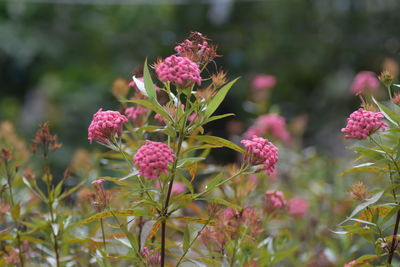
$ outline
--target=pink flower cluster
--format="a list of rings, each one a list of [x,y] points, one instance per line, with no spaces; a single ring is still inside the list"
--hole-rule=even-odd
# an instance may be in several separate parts
[[[255,136],[250,140],[242,140],[241,142],[245,147],[248,155],[245,156],[245,160],[248,160],[254,165],[264,164],[264,170],[266,170],[267,174],[270,175],[275,172],[275,165],[278,160],[278,148],[266,139],[259,137]]]
[[[265,114],[258,117],[254,125],[249,128],[244,134],[244,138],[250,138],[255,135],[260,136],[270,135],[275,138],[284,142],[291,142],[291,134],[287,131],[285,119],[281,116],[277,114]]]
[[[116,135],[120,137],[122,134],[122,130],[123,124],[129,120],[125,116],[116,111],[104,111],[100,108],[94,115],[91,123],[88,129],[88,138],[91,144],[94,141],[107,145],[110,143],[109,139]]]
[[[139,148],[137,152],[134,157],[134,161],[135,165],[139,168],[139,174],[147,179],[157,179],[161,173],[168,174],[168,163],[172,163],[175,157],[171,148],[165,144],[160,142],[155,142],[146,140],[146,144]]]
[[[147,246],[143,247],[141,252],[143,256],[146,260],[147,264],[151,266],[156,266],[160,265],[161,259],[160,253],[159,252],[154,250],[155,249],[149,249]]]
[[[252,82],[252,88],[257,91],[260,90],[270,89],[276,85],[276,80],[275,76],[271,75],[260,74],[256,76],[255,76]]]
[[[284,195],[281,191],[269,190],[265,192],[265,203],[264,207],[265,211],[269,213],[273,212],[282,208],[286,205],[286,201]]]
[[[156,72],[160,81],[164,82],[169,81],[174,83],[182,87],[187,87],[195,83],[200,86],[201,82],[200,71],[198,65],[189,59],[185,57],[175,56],[177,55],[172,55],[164,60],[163,62],[159,63],[156,68]]]
[[[388,125],[381,120],[385,117],[379,112],[374,112],[366,110],[361,108],[354,112],[353,112],[347,120],[347,124],[346,127],[341,129],[341,132],[346,133],[345,138],[350,139],[365,139],[379,129],[383,130],[384,132]]]
[[[140,107],[130,107],[125,109],[125,114],[128,119],[130,118],[134,122],[137,124],[141,125],[142,123],[142,118],[148,111],[148,109]]]
[[[378,79],[374,73],[369,71],[363,71],[358,73],[355,77],[353,82],[351,86],[351,92],[355,95],[359,95],[367,91],[372,92],[377,90],[375,89],[378,89],[380,84]]]
[[[289,200],[287,205],[289,214],[295,217],[302,218],[305,216],[308,210],[309,204],[305,199],[299,197],[295,197]]]

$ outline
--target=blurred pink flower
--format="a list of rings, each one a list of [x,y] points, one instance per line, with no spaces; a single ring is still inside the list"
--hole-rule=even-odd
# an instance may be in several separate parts
[[[347,135],[343,136],[347,139],[365,139],[369,136],[375,132],[380,129],[384,132],[388,125],[382,121],[384,117],[380,112],[374,112],[366,110],[361,108],[354,112],[353,112],[347,120],[347,124],[346,127],[340,130]]]
[[[285,119],[281,116],[277,114],[265,114],[258,117],[254,125],[249,128],[244,134],[244,138],[249,138],[254,135],[261,136],[268,135],[284,142],[290,142],[292,138],[288,130],[287,132]]]
[[[100,184],[104,182],[105,180],[101,178],[96,180],[95,180],[90,183],[94,184]]]
[[[175,181],[172,186],[172,190],[171,193],[177,195],[182,193],[186,191],[186,187],[183,183],[177,182]]]
[[[351,86],[351,91],[354,95],[358,95],[368,91],[372,92],[376,91],[379,87],[380,83],[378,79],[374,73],[369,71],[363,71],[358,73],[355,77],[353,82]]]
[[[122,130],[123,124],[129,120],[125,116],[116,111],[104,111],[103,112],[101,108],[93,115],[93,119],[88,129],[88,138],[90,142],[95,141],[106,145],[110,144],[109,139],[116,135],[120,137],[122,134]]]
[[[260,90],[270,89],[276,85],[276,80],[275,76],[272,75],[260,74],[256,76],[255,76],[252,82],[252,88],[257,91]]]
[[[141,126],[143,122],[143,118],[145,114],[146,115],[149,110],[145,108],[139,107],[130,107],[125,109],[125,112],[124,112],[127,118],[132,120],[133,122],[139,126]]]
[[[153,249],[149,249],[147,246],[143,247],[141,252],[143,256],[146,260],[147,264],[151,266],[156,266],[160,265],[161,259],[160,253],[157,251]]]
[[[290,200],[289,200],[287,205],[288,207],[288,213],[293,216],[301,218],[305,216],[308,211],[309,204],[308,201],[302,198],[298,197],[295,197]]]
[[[356,262],[354,259],[353,261],[351,261],[345,264],[343,267],[350,267],[355,266]]]
[[[249,160],[251,164],[255,165],[264,164],[264,169],[269,175],[273,173],[275,169],[275,165],[278,160],[278,148],[266,139],[257,136],[253,136],[252,140],[242,140],[241,143],[246,147],[246,153],[245,160]]]
[[[137,152],[134,157],[134,161],[135,165],[139,168],[139,174],[147,179],[157,179],[161,173],[168,174],[168,163],[172,163],[175,157],[171,148],[165,144],[160,142],[155,142],[146,140],[146,144],[139,148]]]
[[[284,195],[281,191],[269,190],[265,193],[265,203],[264,208],[266,212],[270,213],[280,209],[286,205],[286,201]]]

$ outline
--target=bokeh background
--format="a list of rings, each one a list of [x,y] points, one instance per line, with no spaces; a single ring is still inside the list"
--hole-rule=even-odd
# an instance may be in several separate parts
[[[49,121],[63,144],[63,152],[58,154],[60,164],[65,165],[76,147],[90,147],[87,138],[87,128],[93,113],[101,107],[105,109],[114,108],[118,105],[111,93],[112,82],[119,77],[130,78],[133,70],[142,65],[147,56],[152,63],[158,56],[165,57],[173,53],[173,46],[182,40],[192,31],[199,31],[213,39],[223,57],[216,59],[217,65],[227,71],[230,78],[242,77],[231,92],[220,112],[235,112],[246,128],[255,116],[247,102],[251,80],[258,73],[267,73],[277,76],[278,83],[271,93],[272,109],[280,112],[288,121],[300,115],[307,115],[308,123],[303,139],[304,146],[314,146],[327,155],[340,155],[344,151],[339,130],[345,123],[346,116],[359,105],[358,99],[351,95],[349,88],[355,74],[363,69],[380,73],[386,59],[399,60],[400,39],[399,14],[400,2],[395,0],[366,1],[328,0],[276,0],[254,1],[216,0],[202,1],[178,0],[172,1],[152,0],[11,0],[0,2],[0,120],[11,120],[16,124],[18,132],[29,139],[40,122]],[[215,134],[224,135],[225,125],[220,123],[211,127]]]

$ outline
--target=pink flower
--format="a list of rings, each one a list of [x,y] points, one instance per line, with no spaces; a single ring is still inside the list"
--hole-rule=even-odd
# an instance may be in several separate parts
[[[169,81],[174,83],[180,86],[185,88],[195,83],[200,86],[201,82],[200,71],[198,65],[187,58],[173,55],[164,60],[164,61],[158,64],[156,68],[156,72],[160,81],[165,82]]]
[[[101,178],[102,179],[98,179],[91,182],[93,184],[100,184],[104,182],[105,180]]]
[[[148,109],[140,107],[128,107],[130,108],[126,108],[124,113],[128,119],[132,119],[132,121],[136,124],[141,125],[144,116],[148,111]]]
[[[175,195],[177,195],[184,192],[185,190],[186,192],[186,186],[183,184],[179,182],[174,182],[172,186],[172,190],[171,193]]]
[[[119,137],[122,135],[122,130],[123,124],[129,120],[125,116],[116,111],[103,111],[100,108],[94,115],[91,123],[88,129],[88,138],[91,144],[93,140],[106,145],[110,144],[110,138],[116,135]]]
[[[146,144],[139,148],[139,149],[135,155],[134,158],[135,165],[139,168],[139,174],[147,179],[157,179],[161,173],[168,174],[168,163],[172,163],[175,157],[176,157],[173,153],[172,149],[165,144],[160,142],[155,142],[146,140]]]
[[[264,209],[265,207],[266,212],[272,212],[277,210],[285,206],[286,205],[286,201],[284,195],[281,191],[269,190],[265,193],[265,204]]]
[[[269,135],[275,138],[284,142],[291,142],[291,134],[287,131],[285,119],[281,116],[277,114],[266,114],[257,118],[257,119],[254,125],[247,130],[244,135],[245,138],[249,138],[254,135],[261,136]]]
[[[343,267],[350,267],[355,266],[356,262],[354,259],[353,261],[351,261],[344,265]]]
[[[228,220],[232,219],[235,215],[235,214],[234,210],[230,208],[226,208],[224,211],[223,215],[224,219]]]
[[[383,130],[384,132],[388,125],[381,120],[385,117],[379,112],[374,112],[365,110],[361,108],[354,112],[353,112],[347,120],[347,124],[346,127],[341,129],[341,132],[348,134],[344,136],[347,139],[365,139],[379,129]]]
[[[156,266],[160,265],[161,259],[160,253],[159,252],[154,250],[155,249],[149,249],[147,246],[143,247],[141,252],[143,256],[146,260],[147,264],[151,266]]]
[[[307,200],[304,199],[299,197],[295,197],[288,201],[288,213],[293,216],[301,218],[304,217],[308,210],[309,205]]]
[[[354,95],[358,95],[363,93],[367,91],[371,92],[376,91],[379,87],[380,84],[378,79],[374,73],[369,71],[363,71],[358,73],[355,77],[353,82],[351,86],[351,91]]]
[[[276,84],[276,80],[275,76],[262,74],[260,74],[255,77],[254,78],[252,82],[252,88],[257,91],[260,90],[269,89],[275,86]]]
[[[257,136],[253,136],[252,140],[242,140],[241,142],[245,147],[248,155],[245,156],[245,160],[249,160],[251,164],[255,165],[264,164],[264,168],[269,176],[271,174],[275,171],[275,165],[278,160],[278,148],[266,139]]]

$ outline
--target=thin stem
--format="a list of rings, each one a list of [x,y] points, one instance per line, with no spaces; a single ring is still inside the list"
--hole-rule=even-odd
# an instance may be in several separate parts
[[[397,241],[397,237],[400,220],[400,208],[397,213],[397,216],[394,231],[392,238],[391,248],[390,249],[388,259],[388,263],[391,264],[394,253],[397,245],[396,246]]]
[[[181,262],[185,257],[189,250],[192,246],[194,243],[198,238],[202,232],[204,230],[211,220],[211,217],[209,217],[208,221],[204,224],[202,228],[198,231],[196,236],[195,237],[191,242],[189,245],[189,247],[186,251],[185,250],[183,254],[178,261],[176,265],[176,267],[178,267]]]
[[[104,249],[106,253],[106,255],[108,255],[107,252],[106,242],[105,239],[105,233],[104,229],[103,220],[101,217],[100,220],[101,228],[102,232],[102,236]]]
[[[54,242],[54,248],[53,246],[56,256],[56,266],[59,267],[60,265],[60,259],[58,241],[58,233],[56,234],[53,228],[53,224],[57,224],[56,223],[52,206],[52,202],[48,201],[48,205],[50,213],[51,225],[51,227],[50,227],[52,231]]]

